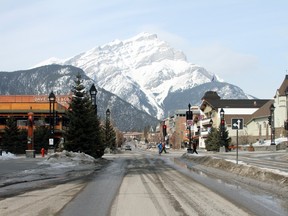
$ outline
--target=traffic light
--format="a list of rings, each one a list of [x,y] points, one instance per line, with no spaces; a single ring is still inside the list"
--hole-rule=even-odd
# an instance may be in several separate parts
[[[268,116],[268,124],[271,125],[271,116]]]
[[[193,112],[191,111],[186,111],[186,120],[192,120],[193,118]]]
[[[221,118],[220,123],[220,133],[221,139],[224,139],[225,129],[225,119],[223,118]]]
[[[223,119],[221,119],[220,125],[222,130],[226,129],[225,128],[225,120]]]
[[[165,137],[167,134],[167,127],[164,123],[163,128],[163,136]]]

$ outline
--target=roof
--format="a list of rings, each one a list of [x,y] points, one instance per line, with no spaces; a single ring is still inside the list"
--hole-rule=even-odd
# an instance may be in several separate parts
[[[221,108],[259,108],[261,107],[269,101],[268,99],[221,99],[216,92],[213,92],[213,94],[210,90],[208,93],[207,91],[202,99],[202,101],[200,109],[203,111],[206,105],[210,105],[212,107],[216,109]]]
[[[274,100],[270,100],[255,112],[252,115],[250,120],[249,121],[249,122],[253,120],[254,119],[258,118],[267,117],[270,115],[270,107],[274,102]]]
[[[279,92],[279,96],[286,96],[286,91],[288,94],[288,75],[286,75],[285,78],[280,87],[277,91]]]
[[[0,95],[0,103],[8,102],[13,103],[49,103],[48,95]],[[71,95],[56,95],[56,102],[67,108],[69,107],[69,103],[71,100]]]

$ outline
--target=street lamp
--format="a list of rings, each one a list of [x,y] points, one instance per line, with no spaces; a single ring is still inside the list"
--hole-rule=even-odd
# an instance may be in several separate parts
[[[91,100],[93,108],[94,107],[96,115],[97,115],[97,107],[96,100],[97,90],[94,84],[92,84],[92,85],[89,92],[90,92]]]
[[[115,150],[116,146],[113,145],[111,138],[111,134],[110,130],[111,132],[110,119],[110,115],[111,113],[109,109],[107,109],[106,112],[106,121],[105,132],[106,146],[110,148],[113,152]]]
[[[221,135],[221,148],[223,145],[225,146],[225,150],[226,150],[226,146],[224,144],[225,144],[224,138],[225,128],[225,123],[224,114],[224,110],[225,109],[221,108],[220,113],[220,127],[221,131],[220,129]]]
[[[51,147],[54,148],[54,133],[55,117],[55,105],[56,97],[54,93],[53,94],[53,90],[49,95],[48,97],[49,99],[49,117],[50,123],[49,121],[50,131],[49,146],[53,146]]]
[[[189,145],[187,149],[187,153],[191,153],[193,152],[191,146],[192,140],[191,127],[193,120],[193,112],[191,110],[191,105],[189,102],[188,107],[188,111],[186,111],[186,120],[189,130]]]
[[[106,111],[106,116],[107,120],[110,120],[110,115],[111,111],[110,113],[109,107]]]
[[[288,86],[287,86],[285,91],[286,99],[286,121],[284,123],[284,127],[286,131],[287,136],[288,138],[288,131],[287,133],[288,127]]]
[[[274,117],[274,112],[275,108],[273,104],[271,104],[270,108],[271,124],[271,145],[275,145],[275,132]]]
[[[222,108],[221,107],[220,114],[221,119],[224,119],[224,109]]]

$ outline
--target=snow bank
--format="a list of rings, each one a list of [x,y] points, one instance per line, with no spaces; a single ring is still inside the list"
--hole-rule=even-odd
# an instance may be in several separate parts
[[[278,182],[278,183],[283,185],[288,186],[288,173],[270,169],[257,167],[249,165],[244,164],[246,163],[235,164],[235,163],[228,160],[224,159],[215,158],[210,156],[198,156],[196,157],[193,155],[185,153],[185,154],[181,157],[202,165],[219,169],[245,177],[251,178],[262,181]]]
[[[64,150],[65,151],[59,152],[58,152],[48,155],[48,158],[42,162],[39,163],[42,164],[48,164],[54,167],[69,167],[83,165],[87,165],[96,164],[97,160],[91,156],[88,155],[84,153],[69,152]]]
[[[0,160],[1,160],[16,159],[17,157],[13,154],[9,152],[7,154],[4,150],[2,153],[2,156],[0,156]]]

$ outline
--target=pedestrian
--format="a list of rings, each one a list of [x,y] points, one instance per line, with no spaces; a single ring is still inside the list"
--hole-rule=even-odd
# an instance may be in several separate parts
[[[163,152],[167,153],[166,150],[165,143],[162,143],[162,152],[165,151]]]
[[[196,151],[197,147],[197,141],[193,140],[193,144],[192,155],[195,151],[196,154],[198,154],[197,149]]]
[[[161,141],[158,145],[159,155],[161,155],[162,151],[162,145]]]

